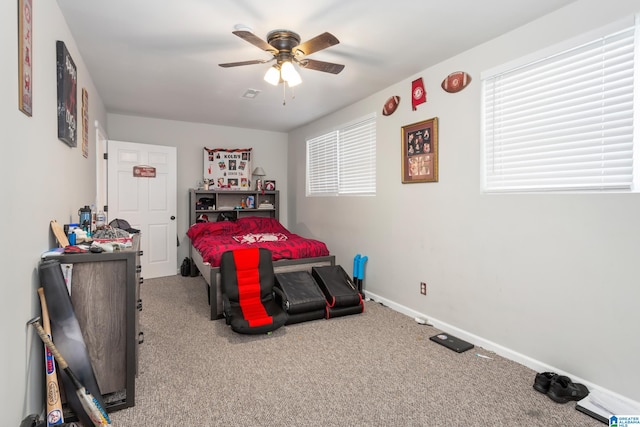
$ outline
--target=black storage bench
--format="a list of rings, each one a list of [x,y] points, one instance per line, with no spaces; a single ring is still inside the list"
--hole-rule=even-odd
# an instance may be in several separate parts
[[[312,267],[312,275],[318,285],[324,294],[327,302],[326,319],[348,315],[362,313],[364,310],[364,303],[361,295],[354,284],[352,280],[340,265],[330,266]]]
[[[293,272],[275,273],[275,285],[274,290],[276,294],[276,302],[281,303],[283,308],[288,314],[287,325],[307,321],[321,319],[325,318],[325,314],[327,302],[323,293],[310,273],[306,271],[291,271]]]

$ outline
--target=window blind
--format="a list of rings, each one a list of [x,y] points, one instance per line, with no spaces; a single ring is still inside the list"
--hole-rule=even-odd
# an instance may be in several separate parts
[[[634,86],[634,54],[635,26],[626,29],[574,48],[518,68],[490,76],[483,80],[484,99],[483,112],[484,138],[484,190],[489,191],[530,191],[630,189],[633,177],[633,144],[634,122],[633,104]]]
[[[366,195],[375,194],[376,188],[376,128],[375,115],[371,115],[354,122],[335,131],[329,132],[318,137],[307,140],[307,195]]]
[[[375,120],[368,119],[344,128],[343,130],[339,131],[339,194],[375,194],[376,188],[376,156],[375,149],[376,133]]]
[[[338,157],[337,148],[337,131],[333,131],[316,138],[307,141],[307,194],[327,195],[337,193],[338,187],[338,165],[337,161]]]

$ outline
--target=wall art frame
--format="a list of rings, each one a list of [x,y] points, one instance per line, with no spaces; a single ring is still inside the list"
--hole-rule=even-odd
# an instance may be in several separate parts
[[[71,147],[77,147],[77,131],[78,127],[77,110],[77,68],[63,41],[56,41],[57,75],[57,107],[58,129],[58,138]]]
[[[251,172],[252,148],[226,149],[228,148],[216,148],[210,149],[204,146],[204,180],[209,189],[249,190],[251,186]]]
[[[434,117],[426,120],[403,126],[401,132],[401,163],[402,183],[438,182],[438,158],[439,154],[438,139],[438,118]]]
[[[32,106],[33,98],[32,87],[33,65],[32,61],[33,57],[33,23],[32,19],[33,13],[32,4],[32,0],[18,0],[18,26],[19,78],[19,110],[29,117],[32,117]]]
[[[81,116],[82,120],[82,153],[85,158],[88,158],[89,152],[89,119],[88,115],[89,113],[88,96],[88,92],[86,88],[82,88],[82,112]]]

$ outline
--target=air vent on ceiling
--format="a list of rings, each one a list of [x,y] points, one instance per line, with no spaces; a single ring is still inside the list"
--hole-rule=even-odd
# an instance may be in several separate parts
[[[247,89],[245,93],[241,96],[244,98],[249,99],[253,99],[257,97],[260,92],[260,90],[252,89]]]

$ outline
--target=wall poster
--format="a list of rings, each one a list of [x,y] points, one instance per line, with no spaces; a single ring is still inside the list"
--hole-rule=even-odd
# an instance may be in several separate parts
[[[251,162],[252,148],[236,149],[226,149],[220,148],[210,149],[204,146],[204,173],[205,187],[208,183],[208,189],[250,190],[251,185]]]
[[[57,67],[57,106],[58,128],[58,138],[67,144],[71,147],[77,147],[77,71],[76,66],[69,53],[63,41],[56,41]]]
[[[83,126],[82,141],[82,153],[85,158],[88,158],[89,142],[89,134],[88,101],[88,92],[86,88],[82,88],[82,122]]]
[[[32,77],[33,73],[32,66],[32,59],[33,55],[32,46],[32,0],[19,0],[18,4],[19,12],[18,23],[19,39],[19,109],[28,116],[32,116]]]

